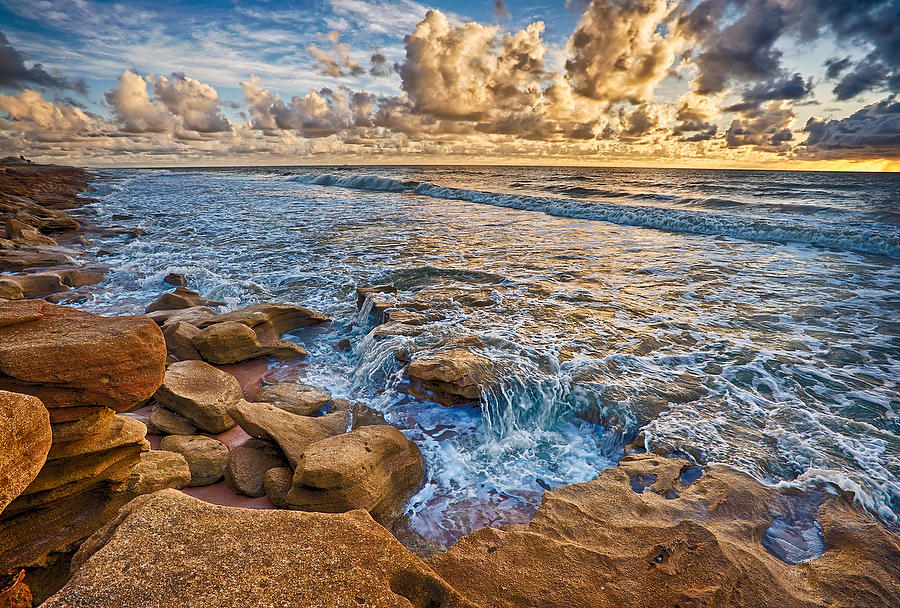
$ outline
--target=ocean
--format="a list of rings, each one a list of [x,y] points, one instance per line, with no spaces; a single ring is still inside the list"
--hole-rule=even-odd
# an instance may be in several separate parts
[[[98,222],[138,231],[94,238],[111,271],[82,307],[107,314],[139,313],[166,288],[161,279],[169,272],[185,272],[191,287],[234,308],[265,300],[298,303],[330,315],[330,326],[292,336],[310,351],[302,380],[375,407],[419,445],[427,458],[427,483],[410,503],[406,521],[411,530],[442,547],[481,526],[528,522],[546,488],[589,480],[621,459],[628,444],[740,469],[767,483],[805,486],[826,481],[853,494],[861,506],[892,525],[900,511],[900,175],[664,169],[468,167],[267,167],[263,168],[100,170],[96,188]],[[491,360],[491,380],[478,406],[449,408],[409,396],[402,360],[463,343]],[[383,284],[396,286],[398,300],[418,302],[423,324],[376,332],[369,310],[357,311],[355,287]],[[335,348],[341,338],[350,338],[351,351]]]

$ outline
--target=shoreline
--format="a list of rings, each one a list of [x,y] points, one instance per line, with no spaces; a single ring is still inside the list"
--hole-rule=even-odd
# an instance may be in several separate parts
[[[118,586],[139,586],[161,574],[151,566],[133,574],[102,575],[104,562],[117,559],[115,535],[138,534],[125,526],[131,517],[156,522],[169,503],[186,518],[205,513],[224,522],[241,517],[248,539],[269,535],[276,517],[300,527],[359,523],[318,512],[363,509],[368,547],[382,531],[392,529],[409,493],[421,480],[415,444],[393,434],[371,409],[308,390],[270,394],[261,402],[255,393],[298,379],[289,366],[262,382],[270,367],[260,364],[262,354],[303,365],[300,353],[280,336],[328,321],[324,316],[296,306],[263,304],[218,315],[211,302],[179,285],[148,306],[148,317],[106,317],[29,303],[25,294],[63,303],[91,288],[86,277],[64,271],[99,274],[95,261],[73,266],[76,259],[41,238],[74,245],[69,252],[87,254],[85,236],[119,228],[94,226],[85,213],[76,227],[66,221],[63,205],[84,205],[75,190],[87,187],[84,170],[54,168],[72,177],[56,195],[45,189],[29,202],[12,200],[18,214],[46,202],[50,224],[13,227],[21,240],[0,251],[11,266],[58,260],[66,264],[23,266],[23,276],[3,274],[0,285],[18,284],[23,297],[0,302],[1,328],[27,326],[22,349],[60,314],[62,328],[77,325],[91,330],[81,355],[116,333],[115,346],[127,352],[128,369],[117,361],[102,361],[91,380],[69,372],[78,359],[66,348],[54,352],[68,360],[62,385],[93,391],[102,377],[110,377],[117,391],[97,390],[94,401],[59,395],[59,381],[33,378],[0,381],[0,388],[14,388],[46,400],[52,439],[35,475],[0,515],[0,554],[14,533],[42,526],[35,504],[56,505],[65,494],[69,516],[89,509],[98,514],[58,551],[58,546],[32,559],[45,565],[29,570],[25,580],[45,595],[62,588],[47,605],[68,607],[89,593],[113,606]],[[840,490],[824,488],[806,492],[766,486],[727,467],[698,465],[661,455],[632,453],[592,481],[549,490],[531,523],[484,528],[464,537],[447,551],[435,553],[419,540],[406,538],[406,545],[432,557],[424,562],[397,543],[391,554],[432,586],[397,582],[397,575],[376,571],[313,569],[314,576],[278,584],[284,598],[314,589],[322,578],[342,587],[376,588],[419,605],[442,596],[447,606],[618,605],[656,605],[670,600],[706,605],[754,605],[757,592],[779,604],[810,605],[824,599],[894,605],[900,600],[900,543],[896,533],[857,507]],[[409,362],[407,372],[419,396],[450,406],[476,398],[478,360],[463,348],[442,360]],[[225,480],[184,488],[189,483],[221,473],[237,447],[245,447],[243,472],[258,493],[263,468],[263,496],[239,500],[243,506],[283,503],[303,511],[276,510],[257,521],[227,509],[216,510],[176,496],[171,488],[231,503]],[[47,478],[47,463],[108,458],[114,450],[117,458],[96,472],[107,477],[102,491],[86,482],[59,477],[36,492],[33,480]],[[178,436],[206,437],[176,451],[154,450],[164,439],[123,419],[154,425],[153,414]],[[211,605],[203,588],[157,589],[156,603],[194,593],[183,605]],[[215,547],[190,545],[212,565],[227,558]],[[361,308],[391,287],[375,286],[359,293]],[[230,565],[240,570],[260,556],[232,555]],[[162,360],[145,361],[138,347],[162,354]],[[439,371],[450,363],[464,372],[457,376]],[[119,328],[125,319],[143,319],[136,328]],[[374,308],[390,323],[390,307]],[[69,581],[68,559],[78,565]],[[608,596],[597,596],[599,586],[609,587]],[[173,568],[179,563],[179,555],[167,556]],[[373,605],[390,605],[385,594]]]

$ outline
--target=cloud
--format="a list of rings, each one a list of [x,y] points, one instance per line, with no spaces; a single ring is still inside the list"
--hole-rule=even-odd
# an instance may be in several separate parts
[[[791,100],[796,101],[804,99],[812,93],[812,78],[804,80],[801,74],[796,73],[790,77],[785,77],[775,80],[762,81],[751,87],[744,90],[742,102],[725,107],[724,110],[728,112],[745,112],[759,107],[763,102],[775,100]]]
[[[499,111],[533,106],[541,96],[540,80],[543,74],[545,48],[541,37],[544,27],[542,22],[533,23],[523,30],[500,37],[498,29],[473,22],[453,27],[443,13],[432,10],[405,39],[406,59],[398,68],[402,81],[402,87],[409,97],[416,111],[440,118],[479,120]]]
[[[511,16],[505,1],[503,0],[494,0],[494,17],[499,19],[510,18]]]
[[[58,73],[51,73],[45,70],[40,63],[35,63],[30,67],[26,66],[24,56],[11,46],[4,34],[0,31],[0,88],[20,89],[29,86],[35,86],[62,90],[66,89],[75,91],[81,94],[87,94],[86,84],[81,80],[72,80]]]
[[[321,74],[333,77],[358,76],[365,73],[365,69],[350,56],[351,46],[347,43],[340,43],[338,30],[333,30],[323,37],[332,45],[330,49],[323,49],[314,44],[310,44],[307,48],[307,52],[315,59],[314,66]]]
[[[837,120],[809,119],[803,130],[810,135],[803,145],[807,153],[827,158],[900,158],[900,104],[894,95],[866,106],[845,118]]]
[[[567,44],[568,58],[565,65],[566,75],[576,93],[588,98],[605,102],[629,101],[639,103],[649,99],[666,75],[684,41],[680,36],[673,32],[664,37],[660,30],[669,15],[669,2],[665,0],[591,0]]]
[[[148,83],[143,77],[129,70],[125,70],[118,79],[119,84],[105,94],[105,99],[112,109],[116,117],[121,121],[123,130],[132,133],[157,133],[174,131],[176,124],[175,117],[166,107],[163,103],[151,100],[147,87]]]
[[[210,133],[230,131],[230,122],[222,115],[219,105],[219,98],[216,89],[209,85],[188,77],[183,74],[172,74],[171,78],[161,77],[154,82],[153,87],[156,98],[165,105],[169,112],[182,118],[184,128],[201,133]]]
[[[0,110],[8,114],[12,120],[22,123],[28,128],[38,129],[46,133],[58,132],[71,133],[81,133],[95,129],[99,123],[96,117],[88,114],[80,108],[63,103],[56,104],[47,100],[38,92],[27,88],[15,96],[0,94]]]
[[[726,143],[729,148],[733,148],[751,145],[759,149],[771,151],[783,149],[794,137],[789,125],[796,116],[790,106],[782,100],[768,102],[764,107],[751,109],[745,112],[739,117],[734,119],[725,134]]]
[[[394,72],[394,66],[390,63],[385,55],[376,49],[372,54],[370,58],[371,68],[370,66],[369,74],[376,77],[387,76]]]

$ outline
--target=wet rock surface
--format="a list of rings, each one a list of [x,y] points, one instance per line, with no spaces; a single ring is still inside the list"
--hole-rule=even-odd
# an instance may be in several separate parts
[[[343,512],[355,509],[365,509],[380,523],[390,526],[401,513],[408,498],[419,485],[425,471],[424,459],[417,446],[392,426],[364,426],[354,431],[318,441],[306,448],[296,465],[291,488],[286,497],[286,503],[290,508],[327,512]]]
[[[421,398],[449,406],[477,401],[481,396],[483,384],[490,378],[488,359],[465,348],[459,347],[442,350],[432,354],[416,358],[408,365],[407,374],[410,379],[410,393]]]
[[[406,608],[413,606],[474,607],[362,510],[341,514],[324,514],[277,510],[262,511],[210,505],[169,489],[131,501],[116,518],[85,543],[73,559],[74,577],[43,605],[47,608],[70,606],[164,608],[172,607],[246,606],[250,597],[255,605],[290,606],[367,606]],[[153,559],[135,560],[135,546]]]
[[[880,524],[839,495],[822,492],[812,495],[765,487],[745,474],[720,466],[706,467],[702,477],[688,461],[651,455],[626,456],[617,467],[604,471],[592,482],[560,487],[545,494],[542,506],[530,524],[476,531],[428,563],[464,596],[484,606],[508,607],[699,606],[895,606],[900,600],[900,541]],[[771,552],[773,534],[779,537],[780,551]],[[824,543],[815,547],[819,529]],[[783,559],[793,555],[804,559]]]
[[[312,416],[324,408],[332,398],[329,392],[317,387],[295,382],[282,382],[262,388],[254,397],[254,401],[267,403],[291,413],[306,416]]]

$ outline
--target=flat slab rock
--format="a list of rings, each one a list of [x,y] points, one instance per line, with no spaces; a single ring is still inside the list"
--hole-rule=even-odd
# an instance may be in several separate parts
[[[841,497],[824,491],[802,493],[763,486],[743,473],[719,465],[702,468],[680,459],[643,455],[624,458],[617,467],[605,470],[594,481],[557,488],[544,494],[542,505],[530,524],[499,529],[483,528],[460,540],[450,550],[431,559],[429,565],[468,599],[493,608],[602,608],[678,606],[689,607],[799,607],[840,606],[895,607],[900,605],[900,537]]]
[[[212,433],[221,433],[234,427],[235,422],[226,411],[244,396],[239,383],[231,374],[220,370],[202,361],[190,360],[172,364],[165,372],[164,380],[154,396],[155,400],[164,407],[181,415],[202,430]]]
[[[73,560],[74,577],[44,604],[44,608],[80,607],[105,608],[186,608],[266,606],[282,608],[325,608],[367,606],[382,608],[438,607],[449,608],[475,608],[363,511],[354,511],[344,514],[324,514],[277,510],[257,510],[211,505],[170,489],[135,499],[121,510],[118,516],[84,543]]]

